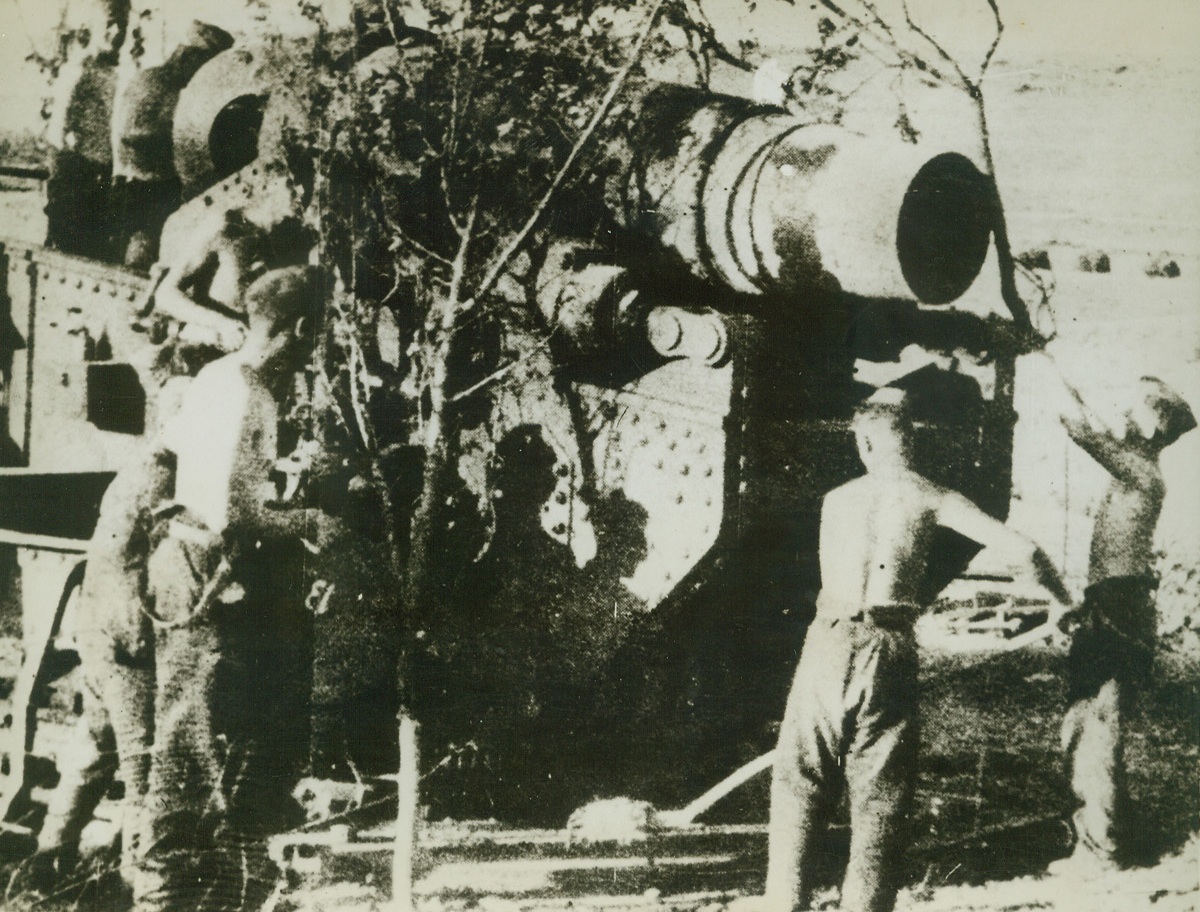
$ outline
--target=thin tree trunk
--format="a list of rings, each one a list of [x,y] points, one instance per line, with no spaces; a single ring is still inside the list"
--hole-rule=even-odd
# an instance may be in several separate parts
[[[436,522],[450,464],[445,392],[446,363],[450,346],[447,338],[437,345],[431,388],[431,409],[424,430],[424,460],[421,492],[411,520],[410,547],[402,608],[401,639],[397,669],[399,741],[399,761],[397,823],[392,872],[393,881],[392,894],[394,907],[401,912],[413,910],[413,874],[419,822],[419,788],[420,774],[412,672],[412,650],[420,620],[427,617],[436,598]]]
[[[1031,330],[1033,326],[1027,305],[1021,297],[1016,284],[1014,259],[1007,227],[1004,205],[997,180],[984,101],[981,90],[977,88],[971,93],[976,107],[986,166],[991,186],[994,215],[994,236],[1000,273],[1002,299],[1023,330]]]
[[[453,221],[460,238],[448,290],[432,302],[425,355],[428,372],[429,413],[422,431],[424,458],[421,490],[411,522],[397,677],[399,696],[399,743],[401,760],[396,842],[393,863],[393,903],[405,912],[412,909],[413,860],[416,844],[420,773],[417,755],[411,661],[416,632],[438,599],[438,519],[447,494],[453,466],[452,442],[455,435],[452,401],[447,396],[448,368],[455,332],[462,318],[485,297],[534,230],[585,148],[590,143],[643,52],[666,0],[653,0],[629,60],[614,77],[596,110],[527,220],[487,263],[473,295],[463,298],[468,256],[478,212],[477,197],[463,222]]]
[[[411,521],[410,542],[397,673],[400,759],[397,832],[393,861],[393,898],[399,904],[412,902],[413,857],[416,849],[419,773],[416,743],[411,654],[420,620],[430,616],[430,609],[436,597],[436,524],[451,465],[452,418],[446,393],[450,357],[457,320],[465,309],[460,297],[477,210],[474,204],[462,229],[448,293],[434,301],[427,327],[433,336],[427,347],[429,414],[422,430],[424,457],[421,492]]]
[[[415,908],[413,865],[416,849],[419,818],[419,784],[420,776],[418,724],[414,718],[402,710],[399,722],[399,774],[397,779],[398,797],[398,809],[392,872],[392,905],[395,912],[414,912]]]

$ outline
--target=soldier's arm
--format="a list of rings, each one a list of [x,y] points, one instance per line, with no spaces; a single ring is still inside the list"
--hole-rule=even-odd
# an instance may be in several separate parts
[[[331,520],[328,514],[318,508],[299,506],[280,500],[278,489],[271,476],[278,466],[269,453],[259,452],[254,458],[243,463],[230,480],[229,522],[231,528],[241,528],[247,535],[280,538],[295,537],[316,546],[328,538]]]
[[[995,548],[1007,555],[1063,605],[1072,605],[1072,599],[1059,573],[1045,553],[1031,540],[987,514],[967,498],[959,493],[942,489],[937,492],[937,514],[939,524],[956,531],[986,548]]]
[[[183,323],[200,325],[234,337],[244,332],[245,326],[242,317],[207,296],[207,286],[218,266],[218,254],[214,251],[209,251],[197,259],[193,259],[182,266],[169,268],[155,294],[155,309]]]
[[[178,303],[181,297],[191,304],[204,304],[207,300],[206,288],[214,276],[219,264],[219,257],[210,237],[192,246],[187,255],[172,263],[166,267],[164,279],[157,296],[158,306],[164,310]]]
[[[1073,442],[1086,452],[1111,475],[1129,485],[1147,487],[1157,483],[1158,474],[1152,460],[1120,439],[1118,435],[1087,403],[1075,387],[1056,369],[1055,373],[1069,403],[1067,410],[1060,416],[1060,420]]]
[[[311,551],[319,552],[344,532],[344,524],[318,507],[291,507],[278,505],[274,500],[274,485],[264,486],[258,496],[252,498],[252,505],[243,498],[235,515],[231,518],[230,527],[235,529],[239,527],[254,537],[269,537],[275,539],[293,539],[302,543]]]
[[[1107,427],[1098,427],[1089,419],[1063,415],[1061,421],[1073,442],[1086,452],[1111,475],[1132,486],[1147,488],[1156,484],[1159,477],[1152,459],[1119,439]]]
[[[243,503],[242,520],[265,534],[278,537],[296,536],[315,543],[320,535],[321,525],[328,517],[322,510],[312,507],[291,507],[276,504],[274,485],[266,485],[252,498],[252,506]]]
[[[96,528],[89,549],[92,553],[119,560],[126,565],[143,557],[138,539],[144,532],[150,512],[170,495],[173,481],[173,473],[170,454],[157,448],[148,448],[147,452],[117,472],[104,495]]]
[[[210,287],[221,265],[221,255],[227,241],[222,228],[217,230],[202,230],[189,248],[176,258],[160,268],[160,277],[153,287],[152,306],[157,312],[165,314],[186,325],[203,327],[236,344],[245,330],[244,316],[213,300],[210,295]]]

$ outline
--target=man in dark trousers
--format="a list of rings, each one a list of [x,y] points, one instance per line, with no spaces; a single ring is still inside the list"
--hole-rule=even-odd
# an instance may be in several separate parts
[[[281,453],[277,433],[297,372],[310,357],[320,298],[319,275],[309,266],[270,271],[252,284],[242,296],[250,325],[242,348],[204,367],[187,389],[179,412],[164,430],[158,449],[174,460],[174,510],[159,529],[161,540],[150,558],[147,581],[154,601],[156,681],[154,749],[146,798],[150,837],[135,880],[135,910],[258,908],[274,882],[263,844],[267,835],[289,824],[295,810],[290,794],[304,762],[307,619],[304,606],[306,541],[326,534],[326,516],[314,508],[281,503],[275,480]]]
[[[889,912],[895,904],[902,858],[901,829],[911,803],[917,770],[918,657],[912,626],[924,604],[920,594],[936,527],[950,528],[986,547],[996,547],[1065,603],[1068,598],[1059,576],[1039,549],[957,493],[933,483],[913,470],[909,447],[911,425],[903,392],[882,388],[859,407],[852,425],[865,474],[829,492],[823,503],[819,549],[822,586],[781,724],[771,795],[768,868],[764,911],[787,912],[809,908],[821,838],[844,780],[850,804],[851,846],[839,907],[846,912]]]
[[[1054,873],[1094,874],[1119,865],[1128,849],[1129,814],[1123,755],[1124,728],[1133,695],[1147,682],[1152,666],[1156,629],[1153,539],[1166,491],[1159,461],[1161,451],[1196,426],[1196,419],[1183,398],[1155,377],[1143,377],[1138,383],[1121,432],[1112,431],[1085,404],[1074,389],[1067,387],[1073,410],[1061,418],[1070,438],[1106,470],[1111,478],[1095,518],[1081,625],[1073,639],[1068,661],[1068,708],[1061,733],[1077,807],[1073,819],[1076,841],[1074,853],[1051,868]]]

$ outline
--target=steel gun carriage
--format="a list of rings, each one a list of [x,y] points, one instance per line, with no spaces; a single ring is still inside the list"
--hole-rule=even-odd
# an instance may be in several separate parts
[[[478,616],[540,618],[555,670],[543,678],[517,663],[501,664],[527,711],[516,729],[528,743],[495,776],[518,794],[496,808],[519,822],[552,823],[581,801],[635,779],[647,798],[663,806],[684,805],[698,782],[715,781],[767,747],[817,590],[816,537],[821,496],[860,471],[847,423],[854,404],[888,382],[909,390],[917,422],[917,468],[1003,518],[1010,496],[1015,364],[1024,325],[999,305],[993,235],[1001,214],[975,148],[906,143],[891,130],[870,137],[742,99],[674,85],[646,86],[619,168],[595,203],[611,229],[610,244],[572,235],[553,239],[537,275],[535,302],[550,331],[555,378],[535,379],[495,395],[490,418],[508,462],[503,510],[488,557],[464,585]],[[8,693],[0,744],[0,787],[9,826],[36,830],[59,748],[78,721],[78,699],[51,679],[69,651],[70,605],[104,485],[165,408],[143,369],[175,322],[170,313],[145,314],[150,281],[114,214],[57,203],[48,207],[50,247],[5,242],[0,268],[4,331],[0,346],[9,452],[0,511],[11,645],[24,659]],[[279,46],[244,42],[216,52],[185,76],[154,128],[168,142],[181,204],[136,222],[162,252],[172,249],[205,219],[237,206],[285,211],[297,190],[280,157],[284,135],[304,112],[295,88],[303,63]],[[439,719],[468,718],[474,711],[470,669],[447,661],[432,670],[443,684]],[[973,551],[963,542],[946,539],[928,584],[932,593],[963,571]],[[436,809],[469,816],[483,812],[469,780],[446,778]],[[465,733],[448,721],[432,724],[432,743],[457,744]],[[99,220],[103,244],[79,244],[96,231],[71,220]],[[52,203],[63,192],[49,169]],[[109,78],[93,72],[87,91]]]

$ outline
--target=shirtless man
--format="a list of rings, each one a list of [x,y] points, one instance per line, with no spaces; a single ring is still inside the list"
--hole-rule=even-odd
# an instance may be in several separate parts
[[[151,297],[142,317],[153,310],[170,316],[189,327],[215,335],[217,344],[226,350],[237,348],[245,331],[247,316],[241,302],[245,290],[269,269],[302,265],[311,246],[298,219],[287,217],[267,229],[251,220],[243,210],[237,208],[213,214],[210,220],[198,226],[188,245],[172,256],[169,263],[158,267]]]
[[[1068,708],[1063,725],[1062,739],[1069,763],[1072,789],[1079,805],[1073,817],[1076,840],[1074,854],[1056,865],[1053,873],[1092,873],[1118,865],[1129,826],[1123,759],[1123,729],[1130,699],[1150,675],[1155,639],[1153,539],[1166,490],[1158,459],[1161,451],[1197,425],[1195,417],[1180,396],[1156,378],[1141,378],[1120,434],[1109,429],[1084,403],[1074,389],[1066,387],[1074,408],[1061,419],[1071,438],[1112,476],[1095,519],[1082,617],[1083,626],[1074,636],[1068,660]]]
[[[908,441],[911,427],[903,392],[886,388],[871,396],[858,410],[852,426],[866,474],[830,492],[824,500],[819,546],[822,586],[782,721],[772,783],[765,909],[774,912],[809,909],[820,834],[833,808],[844,775],[850,801],[851,849],[839,907],[847,912],[890,912],[895,902],[901,858],[900,829],[910,807],[917,767],[918,659],[912,624],[923,607],[919,594],[936,526],[948,527],[987,547],[996,547],[1026,568],[1064,604],[1070,599],[1048,560],[1033,544],[983,512],[962,495],[938,486],[911,469]]]

